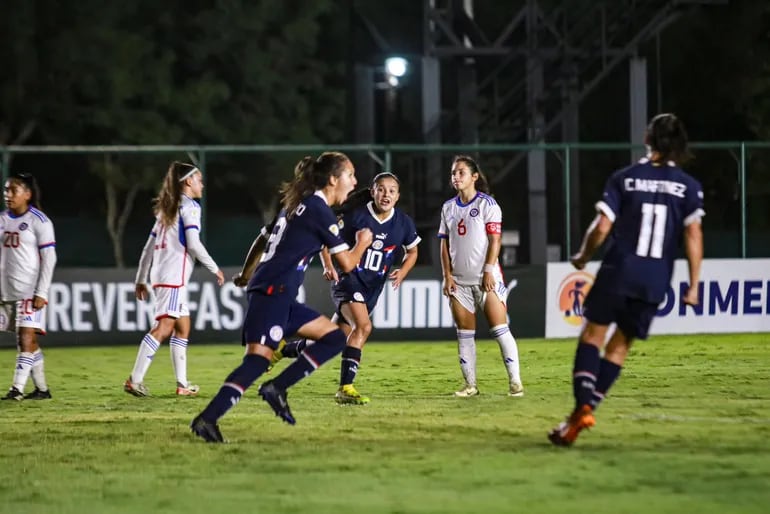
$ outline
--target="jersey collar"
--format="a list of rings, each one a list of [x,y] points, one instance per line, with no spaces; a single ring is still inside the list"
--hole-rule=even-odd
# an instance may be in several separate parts
[[[469,205],[475,201],[481,193],[482,192],[478,191],[476,193],[467,203],[463,204],[460,199],[459,193],[456,197],[456,204],[461,207],[465,207]]]
[[[391,220],[395,213],[395,208],[391,209],[390,214],[383,221],[378,217],[376,212],[373,206],[373,201],[370,201],[365,205],[372,216],[379,224],[383,224]]]

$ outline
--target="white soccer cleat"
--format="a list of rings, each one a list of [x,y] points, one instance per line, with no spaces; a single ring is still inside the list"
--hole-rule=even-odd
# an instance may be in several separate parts
[[[520,397],[524,396],[524,389],[522,383],[512,382],[510,385],[509,392],[509,396],[514,397]]]
[[[176,387],[176,395],[181,396],[196,396],[200,389],[198,385],[190,384],[188,383],[187,387]]]
[[[473,385],[466,384],[463,388],[459,390],[454,393],[455,397],[470,397],[479,395],[480,393],[477,387]]]

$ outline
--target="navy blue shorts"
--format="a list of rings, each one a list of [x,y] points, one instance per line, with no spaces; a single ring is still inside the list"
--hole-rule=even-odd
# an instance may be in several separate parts
[[[247,293],[248,303],[242,330],[242,344],[257,343],[264,344],[275,350],[280,341],[296,333],[299,328],[321,316],[317,311],[285,295],[266,295],[256,291]]]
[[[635,339],[647,339],[652,321],[657,313],[658,305],[637,299],[602,290],[598,290],[594,287],[589,292],[583,304],[583,317],[589,321],[601,325],[608,325],[614,322],[617,326],[627,337]]]
[[[371,291],[359,280],[352,275],[347,275],[333,286],[331,291],[333,300],[336,307],[336,312],[340,320],[350,324],[342,314],[340,309],[343,304],[352,302],[365,304],[370,315],[375,307],[382,290],[382,286],[378,287],[375,291]]]

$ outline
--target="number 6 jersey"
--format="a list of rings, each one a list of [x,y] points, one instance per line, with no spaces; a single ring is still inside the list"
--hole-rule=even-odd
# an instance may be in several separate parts
[[[0,251],[0,299],[5,302],[32,298],[38,296],[47,300],[56,260],[54,228],[50,219],[42,211],[30,206],[26,213],[16,216],[7,209],[0,214],[0,229],[3,235],[3,245]]]
[[[501,208],[491,196],[481,192],[477,192],[473,199],[464,205],[457,196],[445,202],[442,207],[438,238],[448,238],[450,259],[452,267],[452,275],[458,285],[480,285],[489,241],[488,234],[501,234],[502,218]]]
[[[677,257],[682,240],[684,227],[693,222],[699,222],[705,213],[703,209],[703,195],[701,183],[672,163],[658,165],[644,158],[637,163],[614,173],[606,183],[602,200],[596,203],[596,209],[614,223],[608,242],[608,248],[594,287],[599,289],[605,284],[612,284],[621,295],[657,304],[663,300],[670,283],[674,261]]]

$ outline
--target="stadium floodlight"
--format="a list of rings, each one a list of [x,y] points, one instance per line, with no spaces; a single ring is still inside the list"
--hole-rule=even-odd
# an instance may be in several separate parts
[[[390,57],[385,60],[385,68],[386,72],[389,77],[394,77],[398,79],[402,77],[407,73],[408,69],[408,62],[405,58],[396,56],[397,57]]]

